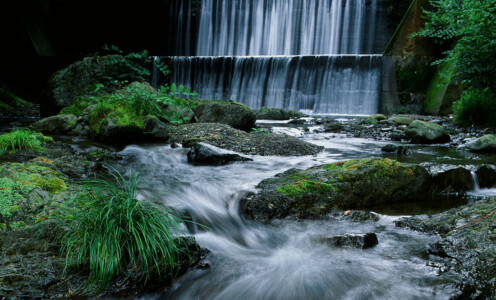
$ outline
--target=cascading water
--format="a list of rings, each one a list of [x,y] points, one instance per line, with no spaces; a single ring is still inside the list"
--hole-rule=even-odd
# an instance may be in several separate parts
[[[233,57],[176,57],[171,61],[170,66],[173,82],[178,82],[190,88],[206,99],[231,99],[239,101],[253,108],[266,107],[299,110],[308,110],[314,113],[321,113],[338,112],[344,114],[372,114],[376,112],[379,104],[379,87],[382,65],[382,57],[378,55],[372,56],[359,56],[338,55],[334,56]]]
[[[379,110],[381,94],[380,90],[382,75],[382,56],[373,54],[382,52],[387,42],[388,32],[385,20],[383,0],[235,0],[231,1],[211,0],[196,1],[184,0],[175,3],[173,9],[179,12],[172,19],[177,32],[174,54],[179,57],[171,57],[172,75],[171,82],[188,86],[203,99],[231,99],[239,101],[253,108],[265,107],[304,110],[318,114],[373,114]]]

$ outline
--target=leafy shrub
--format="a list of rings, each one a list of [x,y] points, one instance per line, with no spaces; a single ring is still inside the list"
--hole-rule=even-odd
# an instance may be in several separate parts
[[[121,174],[114,170],[110,177],[114,182],[99,179],[88,181],[85,185],[87,192],[81,194],[77,199],[80,208],[74,218],[69,230],[62,239],[62,249],[66,257],[66,269],[72,265],[79,267],[85,266],[89,268],[89,273],[84,292],[99,291],[106,287],[114,276],[125,272],[130,265],[134,272],[141,271],[146,280],[150,279],[151,270],[155,271],[160,275],[163,270],[173,271],[180,249],[177,243],[182,241],[177,237],[181,232],[180,225],[183,221],[174,215],[167,209],[159,206],[147,200],[141,201],[137,199],[138,193],[139,176],[137,172],[127,180]]]
[[[14,129],[9,133],[0,135],[0,155],[7,153],[15,153],[22,150],[32,150],[37,152],[41,152],[45,149],[42,147],[43,143],[50,142],[54,142],[52,138],[45,136],[39,132],[35,132],[25,129]]]
[[[496,126],[496,95],[487,88],[482,90],[473,88],[463,92],[461,99],[455,102],[453,106],[455,117],[455,121],[462,124],[467,125],[475,124],[476,125],[489,125]]]

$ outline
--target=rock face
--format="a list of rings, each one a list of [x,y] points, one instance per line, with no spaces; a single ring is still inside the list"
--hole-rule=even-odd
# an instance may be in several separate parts
[[[45,118],[36,122],[31,125],[31,127],[44,133],[68,133],[72,131],[76,126],[77,121],[77,117],[73,115],[68,114],[66,115],[57,115]]]
[[[338,235],[330,237],[323,238],[322,241],[332,246],[339,247],[348,247],[358,249],[366,249],[374,247],[378,244],[378,239],[376,234],[374,233],[357,234],[351,233],[345,233],[347,234]]]
[[[188,162],[195,164],[202,165],[223,165],[235,162],[246,161],[252,161],[251,158],[244,157],[231,151],[227,151],[213,146],[206,143],[195,143],[192,147],[188,153]]]
[[[246,131],[250,131],[254,127],[257,118],[255,113],[242,104],[230,101],[226,101],[224,102],[212,102],[206,103],[196,106],[193,110],[198,121],[204,123],[217,123],[226,124],[234,128]]]
[[[407,136],[411,138],[413,143],[440,143],[449,142],[450,138],[446,131],[444,127],[440,125],[428,122],[418,120],[414,120],[408,127],[405,132]]]
[[[495,268],[496,260],[496,230],[495,197],[477,201],[472,204],[452,209],[442,213],[433,215],[423,215],[400,219],[396,222],[397,226],[440,235],[442,239],[438,241],[433,237],[433,243],[425,246],[431,254],[441,258],[434,259],[433,263],[439,266],[439,270],[443,272],[455,273],[462,278],[459,287],[461,292],[456,299],[496,299],[496,272]]]
[[[315,167],[305,170],[292,169],[261,182],[258,186],[260,192],[246,196],[243,202],[244,211],[247,216],[256,220],[265,220],[290,217],[298,219],[307,218],[322,218],[335,209],[360,209],[386,203],[422,201],[434,200],[440,195],[471,190],[473,186],[470,171],[462,168],[442,169],[437,172],[429,171],[422,165],[403,164],[389,159],[363,159],[335,163]]]
[[[471,152],[484,153],[496,153],[496,136],[491,134],[487,135],[485,135],[472,141],[460,146],[459,149],[466,150]]]

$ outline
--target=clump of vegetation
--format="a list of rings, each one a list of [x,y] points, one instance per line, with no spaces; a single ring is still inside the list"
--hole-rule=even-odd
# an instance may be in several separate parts
[[[118,126],[124,126],[133,125],[143,129],[147,117],[155,117],[167,122],[174,124],[181,124],[190,121],[189,113],[195,105],[196,101],[184,98],[197,95],[186,88],[182,86],[171,85],[171,87],[165,86],[160,87],[158,91],[146,84],[142,83],[132,83],[123,89],[111,94],[82,97],[78,99],[70,106],[63,109],[59,114],[68,114],[81,115],[85,110],[89,110],[89,117],[90,129],[95,133],[99,132],[100,125],[110,119]]]
[[[142,272],[146,281],[150,278],[152,271],[160,275],[165,269],[172,273],[180,251],[179,243],[181,243],[181,224],[183,220],[177,217],[169,210],[146,200],[141,201],[137,199],[139,179],[138,173],[130,174],[129,179],[125,179],[121,174],[116,171],[111,176],[112,181],[98,179],[85,182],[86,192],[80,194],[76,200],[79,208],[69,229],[62,239],[62,249],[66,257],[66,270],[71,266],[88,268],[89,274],[85,287],[84,292],[97,292],[106,287],[114,276],[125,273],[131,266],[132,272]]]
[[[485,125],[496,126],[496,94],[488,88],[482,89],[470,88],[463,92],[460,100],[454,102],[453,109],[455,116],[455,121],[461,124],[466,125],[476,124]]]
[[[496,68],[496,37],[495,33],[496,23],[496,0],[468,0],[464,1],[454,0],[437,0],[431,2],[435,9],[426,13],[428,20],[424,29],[420,30],[416,35],[434,38],[454,43],[454,47],[445,53],[445,57],[435,63],[439,64],[444,63],[452,68],[449,72],[453,72],[454,79],[461,81],[464,91],[461,99],[453,105],[457,122],[481,125],[494,125],[494,121],[496,101],[496,78],[493,73]]]
[[[14,129],[9,133],[0,135],[0,155],[3,155],[7,153],[15,153],[22,150],[30,150],[38,152],[43,152],[44,150],[43,145],[48,142],[54,142],[52,138],[45,136],[39,132],[35,132],[25,129]]]

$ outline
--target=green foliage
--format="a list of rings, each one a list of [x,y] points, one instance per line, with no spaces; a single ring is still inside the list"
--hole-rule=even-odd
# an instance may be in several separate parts
[[[22,150],[32,150],[38,152],[44,151],[43,144],[47,142],[54,142],[52,138],[45,136],[39,132],[35,132],[25,129],[14,129],[9,133],[0,135],[0,155],[7,153],[15,153]]]
[[[145,280],[149,279],[153,270],[160,275],[163,270],[173,271],[180,250],[178,243],[182,239],[177,237],[181,233],[180,224],[184,221],[175,216],[167,209],[159,206],[147,200],[137,200],[139,179],[138,173],[130,174],[129,179],[125,179],[121,174],[115,171],[111,174],[113,182],[106,180],[89,180],[85,185],[87,192],[81,193],[76,200],[79,207],[70,226],[69,230],[62,238],[62,249],[66,257],[66,269],[73,265],[77,267],[88,267],[89,273],[84,292],[97,292],[106,287],[114,276],[125,273],[130,266],[133,272],[143,272]]]
[[[496,93],[496,77],[493,72],[496,68],[496,24],[496,0],[435,0],[431,2],[435,9],[426,13],[429,20],[426,25],[417,35],[455,42],[454,48],[446,52],[446,56],[436,63],[445,62],[453,68],[454,79],[460,80],[465,88],[469,90],[465,93],[461,103],[458,104],[455,114],[466,111],[460,107],[468,108],[472,106],[478,106],[485,109],[489,106],[479,106],[484,101],[480,100],[476,103],[470,105],[467,101],[478,101],[476,96],[483,92],[486,99]],[[479,112],[478,120],[488,120],[492,111],[483,110]],[[456,116],[457,120],[468,123],[472,120],[467,118],[474,115],[471,113]],[[472,87],[478,91],[470,90]]]
[[[482,90],[475,88],[470,88],[462,93],[461,99],[457,101],[453,104],[453,108],[455,116],[455,121],[462,124],[467,125],[475,124],[480,125],[487,125],[496,126],[496,94],[494,93],[488,88]]]

